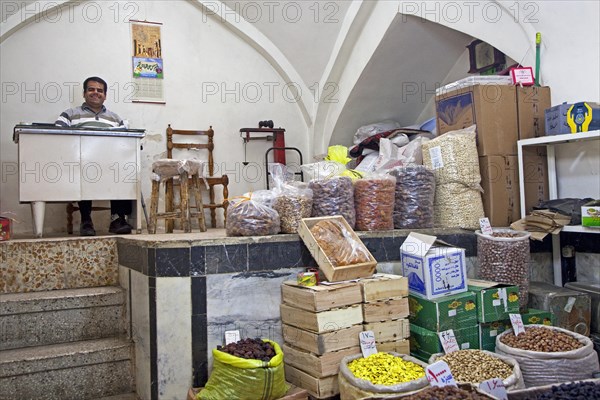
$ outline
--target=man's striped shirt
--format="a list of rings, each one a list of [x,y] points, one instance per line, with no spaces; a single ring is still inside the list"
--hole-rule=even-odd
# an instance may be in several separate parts
[[[107,110],[105,106],[102,106],[102,110],[98,113],[95,113],[85,102],[81,106],[69,109],[61,113],[57,120],[55,121],[55,125],[69,127],[115,127],[124,126],[123,122],[119,116],[113,112]]]

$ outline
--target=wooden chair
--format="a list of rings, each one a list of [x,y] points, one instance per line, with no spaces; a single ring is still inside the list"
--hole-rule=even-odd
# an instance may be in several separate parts
[[[221,207],[224,212],[224,220],[226,224],[226,211],[228,204],[228,186],[229,180],[227,175],[218,176],[214,176],[214,160],[213,156],[214,144],[214,132],[211,125],[208,130],[199,131],[195,130],[174,130],[169,123],[166,131],[167,141],[167,158],[171,159],[180,157],[174,157],[174,149],[194,151],[207,150],[207,154],[208,176],[205,176],[205,180],[208,186],[209,198],[209,202],[203,204],[203,209],[210,209],[211,221],[211,227],[215,229],[217,225],[216,210]],[[167,210],[172,211],[175,206],[175,189],[178,183],[172,180],[167,182],[166,190],[165,203]],[[216,203],[216,193],[215,186],[222,186],[222,201]],[[167,232],[172,232],[173,228],[173,221],[167,221]],[[184,142],[183,136],[189,141]]]

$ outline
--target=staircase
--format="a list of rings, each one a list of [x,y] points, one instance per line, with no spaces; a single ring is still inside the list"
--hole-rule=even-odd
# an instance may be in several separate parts
[[[80,273],[85,278],[69,278],[73,288],[63,289],[43,288],[41,292],[25,285],[26,279],[5,279],[8,283],[19,282],[25,286],[11,288],[9,284],[4,284],[4,293],[0,295],[0,400],[84,400],[88,399],[119,400],[136,400],[133,370],[134,366],[132,341],[128,338],[125,319],[125,291],[115,283],[117,279],[111,278],[107,286],[87,287],[82,281],[86,279],[80,263],[76,261],[59,265],[72,273]],[[3,246],[0,256],[0,273],[17,275],[31,274],[33,268],[48,264],[41,258],[35,261],[35,253],[24,250],[27,244],[20,244],[20,251],[28,254],[26,265],[13,268],[7,261],[12,252],[11,248]],[[72,261],[74,252],[70,250],[64,255]],[[72,246],[75,242],[55,246]],[[32,275],[39,276],[39,271],[34,270]],[[62,282],[56,286],[69,287]],[[107,260],[106,256],[98,260]]]

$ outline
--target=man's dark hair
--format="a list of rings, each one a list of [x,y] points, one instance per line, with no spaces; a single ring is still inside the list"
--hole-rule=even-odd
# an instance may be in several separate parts
[[[84,93],[87,89],[88,82],[93,81],[102,84],[104,88],[104,93],[108,92],[107,91],[107,85],[106,81],[99,77],[88,77],[84,82]]]

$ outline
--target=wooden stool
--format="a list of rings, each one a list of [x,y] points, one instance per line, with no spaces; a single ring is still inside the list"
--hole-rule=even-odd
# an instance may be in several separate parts
[[[189,202],[189,193],[191,185],[191,190],[194,195],[195,207],[199,210],[203,210],[203,206],[200,185],[200,181],[203,169],[203,162],[198,160],[184,160],[162,159],[154,162],[152,166],[152,190],[151,195],[150,218],[148,225],[148,232],[152,234],[156,234],[157,219],[164,219],[167,221],[177,219],[181,221],[183,230],[187,233],[191,232],[191,217],[198,218],[199,227],[200,231],[205,232],[206,228],[203,212],[191,212]],[[178,210],[172,211],[158,212],[158,206],[161,184],[164,186],[169,180],[178,180],[180,188],[180,200]]]

